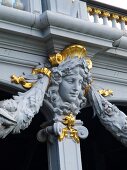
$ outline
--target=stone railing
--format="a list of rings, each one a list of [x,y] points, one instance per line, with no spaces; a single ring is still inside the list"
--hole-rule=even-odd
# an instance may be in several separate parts
[[[35,13],[42,13],[41,0],[0,0],[0,5],[3,6],[4,6],[16,9],[30,12]]]
[[[89,5],[88,10],[89,19],[92,21],[94,21],[94,23],[100,23],[100,24],[102,23],[103,25],[107,25],[111,26],[111,24],[113,28],[119,28],[123,30],[127,29],[126,28],[127,20],[127,16],[116,14],[118,13],[113,13],[107,10],[102,10],[98,8],[90,7]],[[93,19],[91,17],[92,15]]]
[[[87,2],[87,5],[88,17],[90,21],[96,23],[101,24],[115,28],[117,28],[123,30],[127,30],[127,15],[123,13],[123,9],[122,8],[120,13],[120,8],[117,12],[117,10],[113,10],[113,7],[112,9],[110,8],[108,9],[106,4],[106,7],[103,6],[105,5],[98,7],[100,6],[96,5],[98,6],[94,5],[92,7],[91,3],[90,6]],[[116,9],[118,9],[117,7]]]
[[[25,3],[24,5],[23,1],[19,0],[1,0],[1,5],[3,5],[9,7],[15,8],[20,10],[24,10],[25,8]]]

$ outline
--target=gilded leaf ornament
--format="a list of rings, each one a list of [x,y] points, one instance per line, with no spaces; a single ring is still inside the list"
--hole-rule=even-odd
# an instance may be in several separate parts
[[[113,95],[113,91],[110,89],[102,89],[97,91],[103,96],[106,97],[112,95]]]

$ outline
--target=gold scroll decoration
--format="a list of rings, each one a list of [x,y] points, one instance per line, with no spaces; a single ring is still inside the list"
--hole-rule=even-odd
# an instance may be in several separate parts
[[[27,80],[22,76],[17,77],[16,75],[12,75],[11,78],[11,82],[17,84],[21,84],[24,88],[29,89],[37,82],[30,82]],[[51,75],[51,71],[47,68],[35,68],[37,69],[33,69],[32,72],[33,75],[38,74],[43,74],[49,77],[50,79]]]
[[[22,76],[17,77],[16,75],[12,75],[11,78],[11,82],[17,84],[21,84],[24,88],[28,89],[32,87],[34,83],[29,83],[31,82],[26,81],[26,79]]]

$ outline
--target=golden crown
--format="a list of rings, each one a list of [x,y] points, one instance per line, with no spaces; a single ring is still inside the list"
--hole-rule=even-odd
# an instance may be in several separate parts
[[[63,50],[59,53],[55,54],[49,56],[49,60],[52,66],[54,66],[58,65],[62,62],[69,56],[70,58],[74,58],[76,55],[79,59],[81,58],[85,58],[86,61],[89,69],[93,68],[92,67],[92,60],[91,62],[90,58],[87,57],[87,52],[85,47],[80,45],[74,44],[76,45],[71,45]]]

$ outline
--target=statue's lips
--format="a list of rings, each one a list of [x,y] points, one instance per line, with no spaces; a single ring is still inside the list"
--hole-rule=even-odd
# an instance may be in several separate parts
[[[73,92],[69,94],[73,97],[77,97],[78,95],[78,93],[73,93]]]

